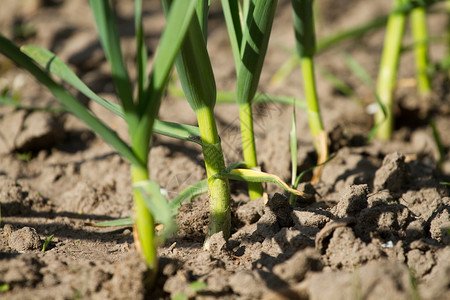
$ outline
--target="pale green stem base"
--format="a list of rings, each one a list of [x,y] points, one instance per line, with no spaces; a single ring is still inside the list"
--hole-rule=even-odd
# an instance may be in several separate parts
[[[393,96],[396,80],[397,70],[401,47],[405,24],[406,16],[404,13],[397,13],[391,15],[388,20],[384,45],[377,82],[377,93],[386,110],[387,115],[385,120],[383,113],[380,108],[375,115],[375,124],[380,124],[377,130],[377,137],[382,140],[389,140],[392,135],[394,119],[393,116]],[[403,4],[405,0],[396,0],[394,6],[397,7]]]
[[[152,274],[152,280],[157,272],[158,264],[155,238],[154,221],[152,214],[148,209],[140,193],[135,188],[133,191],[135,207],[135,222],[139,238],[139,242],[142,254]],[[148,170],[139,167],[131,166],[132,183],[136,183],[142,181],[149,180]]]
[[[257,159],[255,141],[254,136],[253,119],[252,108],[250,103],[239,104],[239,109],[240,123],[242,143],[244,160],[248,168],[254,168],[258,166]],[[248,182],[249,197],[253,200],[263,196],[263,188],[261,183],[253,182]]]
[[[426,19],[426,11],[424,7],[416,7],[410,13],[412,32],[414,40],[414,50],[416,70],[417,86],[419,93],[424,96],[429,95],[431,91],[431,84],[430,79],[427,72],[428,64],[428,46],[427,48],[428,37]]]
[[[229,237],[231,224],[230,203],[230,191],[228,178],[221,178],[211,179],[212,176],[226,171],[222,150],[213,113],[211,109],[207,107],[203,107],[196,111],[201,138],[204,145],[203,150],[208,181],[209,196],[210,204],[210,217],[208,235],[205,241],[204,249],[209,249],[209,238],[214,234],[222,231],[226,239]]]

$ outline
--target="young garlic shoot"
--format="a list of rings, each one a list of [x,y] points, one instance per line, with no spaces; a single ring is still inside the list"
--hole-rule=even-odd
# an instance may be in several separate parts
[[[393,99],[394,95],[394,90],[396,82],[397,71],[403,36],[406,18],[406,12],[399,10],[403,4],[407,4],[409,0],[394,0],[393,10],[388,19],[382,55],[379,69],[376,92],[386,111],[386,116],[381,108],[375,114],[375,124],[379,124],[376,133],[377,138],[384,140],[388,140],[391,138],[394,124],[393,107],[394,103]]]
[[[428,72],[429,65],[428,50],[428,42],[429,38],[427,29],[426,18],[426,10],[425,6],[417,6],[412,9],[410,13],[410,20],[412,33],[413,37],[415,62],[416,71],[417,89],[420,95],[424,96],[428,96],[431,92],[431,83],[430,78]]]
[[[245,0],[242,6],[238,0],[222,0],[222,5],[234,57],[237,77],[236,90],[236,98],[239,108],[240,126],[242,143],[243,155],[248,168],[258,168],[253,122],[252,103],[254,99],[259,81],[267,49],[277,4],[277,0]],[[257,199],[263,195],[263,189],[261,183],[257,182],[249,182],[248,185],[250,199]]]
[[[313,0],[292,0],[294,26],[297,52],[300,59],[301,68],[303,79],[303,83],[307,104],[307,111],[310,130],[313,138],[313,142],[318,156],[318,164],[321,164],[327,160],[328,156],[327,139],[327,135],[324,128],[320,112],[315,80],[314,69],[314,63],[313,59],[316,51],[316,44],[313,13]],[[312,182],[317,182],[320,176],[321,167],[314,177]]]
[[[209,229],[204,245],[205,249],[209,249],[209,238],[214,234],[222,231],[225,237],[228,238],[230,234],[231,221],[230,206],[230,192],[229,183],[227,178],[220,178],[215,175],[227,172],[226,168],[214,115],[214,108],[216,101],[216,88],[214,76],[208,53],[206,47],[206,32],[201,29],[206,30],[206,24],[203,16],[207,15],[207,0],[200,0],[197,9],[197,17],[192,18],[184,41],[181,47],[175,63],[180,82],[187,100],[190,105],[196,114],[201,138],[208,183],[210,210]],[[167,11],[171,4],[172,0],[163,0],[165,11]]]

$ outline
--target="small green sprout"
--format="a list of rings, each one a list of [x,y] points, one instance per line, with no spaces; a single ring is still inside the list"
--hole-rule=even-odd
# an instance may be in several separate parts
[[[329,156],[327,160],[320,164],[314,166],[305,170],[298,175],[299,176],[294,176],[292,182],[292,190],[296,190],[303,176],[312,171],[318,167],[321,167],[336,157],[336,154],[332,154],[334,155]],[[295,193],[290,193],[289,203],[294,206],[296,197],[294,196],[298,196],[300,195]],[[299,196],[308,197],[313,195],[301,195]]]
[[[13,33],[14,37],[19,38],[26,39],[31,37],[35,35],[37,30],[35,24],[31,22],[19,22],[13,26]]]
[[[45,252],[47,248],[54,236],[54,234],[51,235],[45,239],[43,245],[42,250],[43,254]]]
[[[414,300],[421,300],[422,298],[420,294],[419,285],[419,281],[414,272],[412,269],[409,269],[409,277],[411,286],[412,298]]]
[[[439,155],[437,163],[437,166],[440,171],[442,171],[443,164],[445,159],[445,151],[442,141],[440,133],[438,130],[435,122],[434,119],[431,119],[430,124],[432,130],[434,141],[438,150]]]
[[[26,152],[22,153],[17,153],[15,154],[15,158],[21,161],[25,162],[29,162],[31,160],[32,154],[31,152]]]
[[[78,300],[83,299],[83,294],[79,289],[75,288],[74,290],[73,297],[72,296],[71,300]]]
[[[190,284],[189,283],[189,288],[194,294],[206,288],[207,286],[206,282],[202,281],[195,281]],[[180,292],[173,297],[172,300],[188,300],[190,297],[184,293]]]
[[[6,292],[10,290],[10,285],[6,283],[2,284],[0,284],[0,293],[2,292]]]

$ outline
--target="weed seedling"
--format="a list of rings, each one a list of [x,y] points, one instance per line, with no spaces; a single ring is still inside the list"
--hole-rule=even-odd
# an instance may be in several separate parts
[[[43,246],[42,248],[42,252],[45,252],[47,248],[54,236],[54,234],[51,235],[44,240]]]
[[[189,290],[194,294],[206,288],[207,286],[207,284],[205,282],[201,281],[193,281],[189,286]],[[190,297],[184,293],[183,294],[182,292],[177,294],[171,299],[174,300],[187,300],[191,298],[192,297]]]
[[[24,162],[28,162],[30,161],[32,157],[32,153],[30,152],[24,152],[22,153],[17,153],[15,154],[15,158],[19,160]]]
[[[444,160],[445,162],[445,149],[442,143],[442,141],[440,133],[438,130],[435,122],[434,119],[431,119],[430,124],[430,126],[432,130],[434,141],[437,148],[439,154],[437,164],[437,168],[441,171],[442,171]]]
[[[10,290],[10,285],[5,283],[6,284],[0,284],[0,293],[2,292],[6,292]]]

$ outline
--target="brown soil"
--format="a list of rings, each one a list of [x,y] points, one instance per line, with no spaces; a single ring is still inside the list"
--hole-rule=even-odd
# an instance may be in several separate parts
[[[359,102],[342,95],[317,71],[318,87],[324,120],[331,140],[330,148],[337,156],[324,167],[321,180],[317,185],[302,183],[302,188],[314,192],[314,199],[302,200],[293,208],[277,186],[268,184],[269,201],[249,201],[243,184],[233,182],[233,233],[227,242],[220,233],[211,238],[211,252],[203,251],[202,245],[208,222],[207,196],[201,196],[182,206],[178,217],[179,231],[159,249],[160,270],[154,289],[145,289],[146,267],[135,250],[131,228],[92,228],[88,223],[133,216],[129,164],[70,114],[20,110],[0,105],[0,199],[2,216],[0,232],[0,286],[10,288],[0,293],[2,299],[168,299],[180,294],[197,299],[450,299],[450,212],[449,188],[439,182],[449,181],[450,107],[447,78],[439,73],[434,79],[435,94],[428,102],[418,99],[414,88],[403,83],[414,76],[413,56],[409,51],[401,58],[397,96],[395,137],[391,142],[363,142],[373,122],[363,107],[374,100],[369,90],[351,73],[341,57],[344,52],[352,54],[375,79],[383,40],[383,30],[377,30],[355,42],[347,42],[317,57],[317,66],[331,72],[354,88]],[[86,83],[105,98],[117,101],[86,1],[2,1],[0,13],[0,31],[20,44],[39,44],[55,52],[72,66]],[[170,199],[189,185],[205,177],[201,150],[195,145],[155,135],[151,152],[151,177],[167,190]],[[277,103],[255,104],[255,124],[259,159],[263,169],[290,181],[289,131],[292,108]],[[289,56],[285,49],[294,47],[289,1],[280,1],[260,88],[260,92],[302,97],[300,73],[297,69],[278,86],[269,85],[270,77]],[[388,12],[391,1],[324,1],[319,1],[323,16],[317,27],[319,38]],[[221,13],[217,2],[212,9],[209,46],[219,90],[232,90],[235,79],[231,53]],[[0,56],[1,89],[12,88],[24,105],[44,106],[55,105],[56,100],[30,77],[13,66],[4,56]],[[241,159],[238,112],[235,105],[218,104],[215,108],[227,164]],[[161,119],[195,125],[195,116],[185,101],[168,96],[164,99],[160,114]],[[132,1],[116,1],[124,47],[133,75]],[[303,170],[313,165],[315,158],[305,112],[298,109],[299,167]],[[145,5],[147,44],[153,54],[164,21],[158,1],[147,1]],[[446,158],[441,173],[435,168],[438,154],[428,122],[434,116],[444,146]],[[79,97],[126,139],[127,132],[121,120]],[[447,15],[435,12],[429,19],[429,30],[434,35],[442,35],[446,27]],[[436,61],[444,57],[447,48],[438,43],[431,46],[431,59]],[[35,31],[23,37],[16,30],[30,23]],[[206,287],[196,292],[189,285],[197,281],[206,282]],[[43,241],[54,233],[54,237],[45,252],[41,252]]]

